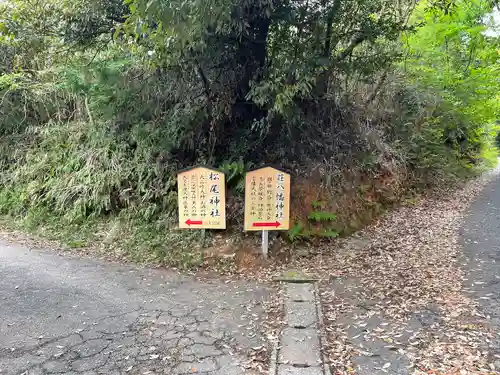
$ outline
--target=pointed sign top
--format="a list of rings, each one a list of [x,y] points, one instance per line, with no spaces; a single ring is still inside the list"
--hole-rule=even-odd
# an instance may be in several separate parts
[[[191,171],[192,170],[200,168],[206,169],[225,174],[224,171],[221,170],[210,166],[199,164],[197,165],[196,165],[179,170],[175,173],[179,174]]]
[[[266,169],[268,168],[288,174],[290,174],[288,171],[283,168],[280,167],[272,164],[264,164],[264,165],[254,168],[247,170],[247,173],[256,172],[254,171]]]

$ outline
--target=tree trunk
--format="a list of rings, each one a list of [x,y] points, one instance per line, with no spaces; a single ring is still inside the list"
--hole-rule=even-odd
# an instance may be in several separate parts
[[[337,12],[340,10],[341,0],[335,0],[334,4],[329,11],[326,20],[326,28],[324,40],[324,45],[321,57],[324,61],[324,66],[329,66],[332,50],[332,45],[333,23]],[[314,92],[319,97],[324,97],[328,90],[329,73],[329,69],[325,69],[325,71],[320,74],[318,78]],[[326,5],[326,2],[323,3]]]

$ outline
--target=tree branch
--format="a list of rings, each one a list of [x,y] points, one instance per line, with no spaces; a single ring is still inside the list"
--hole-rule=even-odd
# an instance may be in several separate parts
[[[342,61],[349,56],[350,56],[356,47],[366,40],[366,35],[362,33],[358,33],[358,34],[353,35],[350,41],[348,46],[340,53],[336,56],[335,61],[336,62],[340,62]]]
[[[384,72],[379,79],[376,84],[375,88],[366,100],[365,103],[365,105],[369,104],[375,99],[386,80],[388,75],[387,71],[384,71]]]
[[[126,22],[126,18],[125,16],[107,15],[106,14],[106,19],[114,22],[122,24]]]
[[[206,96],[208,102],[211,103],[211,94],[210,85],[207,78],[202,69],[199,63],[197,63],[196,69],[199,76],[202,82],[203,88],[204,88],[204,92]]]

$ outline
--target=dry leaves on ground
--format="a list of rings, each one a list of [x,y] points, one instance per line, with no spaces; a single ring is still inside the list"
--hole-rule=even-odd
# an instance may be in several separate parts
[[[321,270],[316,266],[316,271],[330,273],[334,279],[338,277],[350,280],[351,285],[339,296],[330,283],[323,283],[322,293],[329,343],[326,351],[334,371],[338,373],[354,373],[352,356],[372,354],[353,346],[352,327],[357,328],[362,336],[362,342],[370,343],[376,341],[408,358],[408,374],[500,374],[498,364],[487,350],[488,343],[497,335],[489,328],[477,307],[477,303],[463,292],[464,273],[458,263],[459,251],[458,232],[465,209],[479,191],[485,181],[479,180],[451,193],[426,198],[415,205],[409,205],[396,210],[353,238],[344,241],[337,253],[329,257],[321,256]],[[430,315],[430,322],[423,325],[418,321],[412,322],[416,313],[423,312]],[[376,327],[370,327],[367,321],[378,323]]]
[[[399,208],[387,214],[376,223],[352,237],[312,250],[317,255],[307,258],[296,258],[285,262],[273,261],[265,267],[236,271],[231,278],[253,278],[265,283],[285,270],[297,269],[321,279],[321,296],[325,318],[324,330],[328,339],[324,353],[334,375],[356,373],[353,358],[357,356],[375,356],[368,344],[378,342],[381,349],[405,358],[408,374],[462,375],[477,374],[500,374],[500,361],[485,349],[496,333],[489,327],[474,301],[463,292],[464,273],[458,263],[459,254],[458,231],[465,211],[488,179],[479,179],[451,192],[440,192]],[[265,328],[274,338],[281,322],[270,313],[271,324]],[[340,294],[336,288],[336,280],[346,280],[351,284]],[[390,362],[380,364],[379,370],[390,375],[392,367]],[[417,319],[426,319],[425,325]]]

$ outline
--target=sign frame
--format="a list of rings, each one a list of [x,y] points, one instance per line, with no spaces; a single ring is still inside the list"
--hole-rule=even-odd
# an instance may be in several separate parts
[[[290,229],[290,216],[291,194],[291,175],[287,170],[272,164],[265,164],[259,167],[247,170],[245,176],[245,199],[244,230],[247,231],[261,231],[266,232],[270,230],[286,231]],[[249,183],[248,179],[250,174],[260,171],[263,171],[267,169],[272,169],[276,173],[282,172],[286,177],[281,185],[284,186],[284,218],[273,218],[273,220],[252,221],[252,216],[250,212],[250,205],[251,193],[248,191]],[[273,187],[273,195],[275,195],[277,190],[276,185]],[[272,184],[277,184],[274,179]],[[265,191],[269,194],[269,189]]]
[[[203,164],[199,164],[176,171],[178,195],[178,205],[179,229],[226,229],[226,189],[225,172],[219,169]],[[191,174],[191,176],[196,176],[196,179],[192,179],[187,185],[196,183],[196,189],[195,199],[189,198],[184,192],[186,185],[181,179],[182,175],[190,172],[194,172],[199,169],[214,172],[220,174],[219,179],[217,184],[211,184],[219,186],[219,191],[213,195],[212,200],[215,196],[219,200],[216,205],[218,208],[217,212],[220,218],[220,223],[216,224],[209,223],[210,215],[207,211],[207,204],[211,198],[208,197],[211,191],[203,189],[204,193],[208,195],[204,202],[200,197],[201,192],[200,187],[209,187],[209,183],[208,179],[202,183],[199,178],[203,173]],[[187,216],[183,210],[185,201],[191,203],[191,208],[195,208],[196,215],[192,216],[192,209]],[[203,208],[207,214],[201,216],[200,212]],[[193,188],[191,192],[193,195]]]

